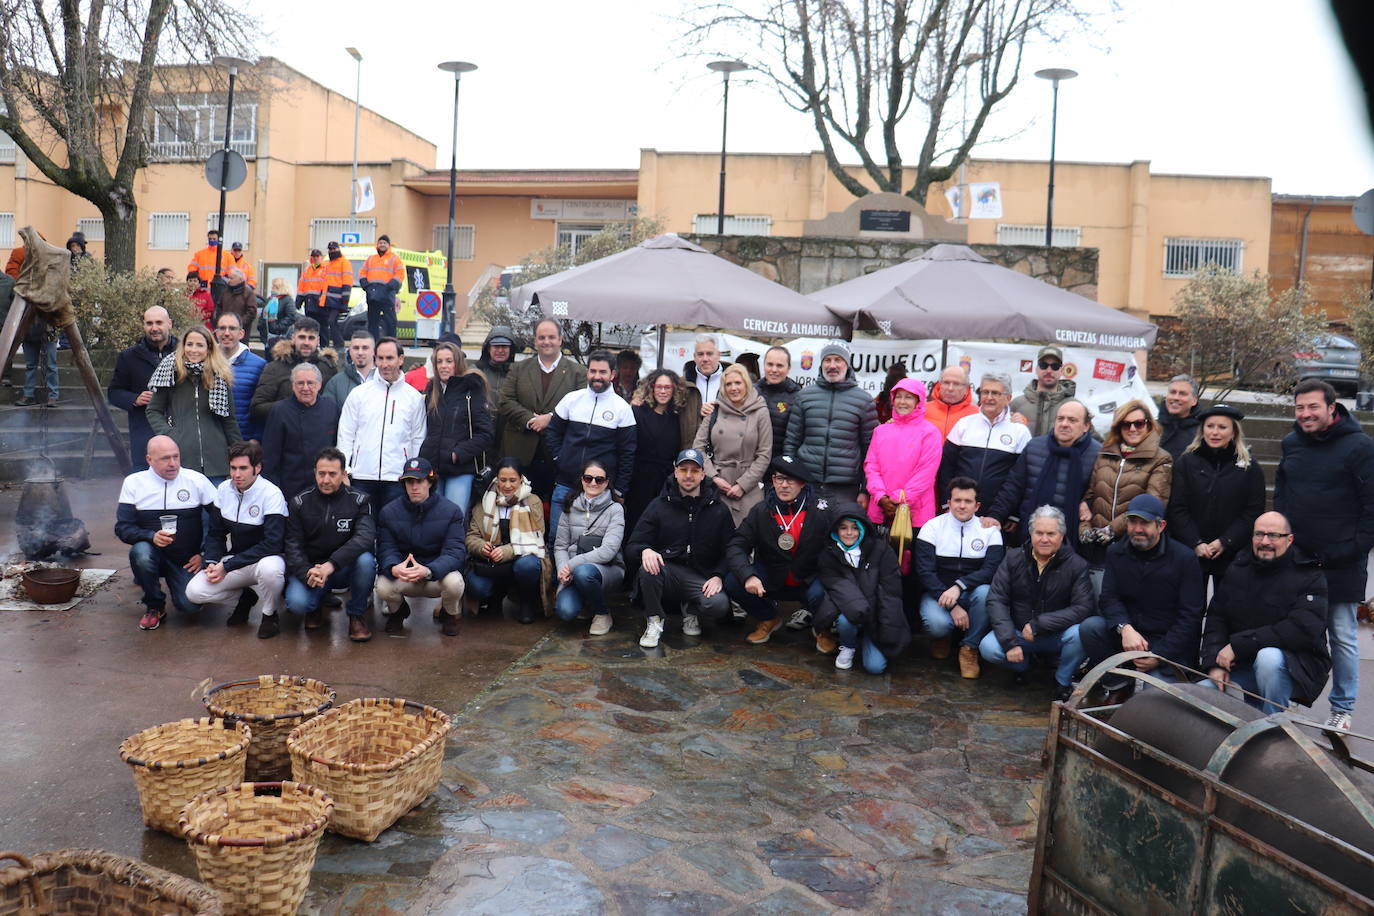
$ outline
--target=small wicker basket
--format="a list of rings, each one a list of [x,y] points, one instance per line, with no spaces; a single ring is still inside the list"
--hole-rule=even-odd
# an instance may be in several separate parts
[[[185,804],[198,795],[211,789],[243,782],[246,751],[251,739],[251,731],[245,724],[222,719],[201,718],[181,720],[153,727],[125,739],[120,748],[120,756],[132,769],[145,824],[180,837],[177,818]]]
[[[365,698],[348,702],[297,727],[288,738],[294,780],[321,788],[334,800],[335,807],[329,830],[369,842],[435,790],[440,779],[445,738],[452,724],[449,716],[438,709],[402,699]]]
[[[307,889],[320,840],[334,807],[331,799],[316,787],[287,782],[247,783],[208,791],[188,803],[180,815],[179,826],[194,854],[201,879],[222,895],[226,916],[287,916],[296,912]]]
[[[15,852],[0,852],[0,860],[12,859],[20,863],[18,867],[0,867],[0,916],[86,916],[90,914],[109,916],[220,916],[223,912],[219,894],[201,884],[141,862],[101,850],[77,848],[38,853],[31,860]]]
[[[335,691],[318,680],[286,675],[262,675],[255,679],[220,684],[207,691],[202,701],[212,716],[244,721],[253,732],[245,768],[245,781],[262,782],[289,779],[291,772],[291,762],[285,739],[295,727],[329,709],[336,699]]]

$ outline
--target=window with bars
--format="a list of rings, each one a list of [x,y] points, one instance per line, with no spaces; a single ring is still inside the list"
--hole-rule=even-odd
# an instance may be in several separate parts
[[[154,250],[189,250],[189,213],[150,213],[148,248]]]
[[[1223,270],[1237,274],[1241,272],[1244,248],[1244,241],[1237,239],[1165,238],[1165,260],[1163,273],[1164,277],[1185,278],[1190,277],[1200,268],[1212,264]]]
[[[222,238],[226,248],[236,241],[241,242],[246,250],[249,246],[249,214],[245,212],[227,212],[225,214],[224,230]],[[219,214],[217,210],[208,213],[206,227],[207,231],[218,228]]]
[[[153,101],[150,128],[149,156],[156,161],[169,161],[204,158],[223,146],[227,101],[225,93],[181,93],[161,96]],[[256,155],[256,131],[257,99],[254,93],[236,93],[230,147],[249,159]]]
[[[997,243],[1003,245],[1044,246],[1045,240],[1045,225],[1016,225],[998,224],[997,229]],[[1062,226],[1055,226],[1052,233],[1052,247],[1078,247],[1081,243],[1082,227]]]
[[[77,219],[76,230],[84,235],[88,242],[105,242],[104,229],[104,223],[102,217]]]
[[[724,235],[743,235],[766,236],[771,235],[771,217],[766,215],[758,216],[740,216],[726,215],[724,222]],[[694,217],[694,233],[699,234],[716,234],[718,222],[718,214],[699,214]]]
[[[0,247],[8,247],[12,248],[16,245],[15,226],[15,214],[11,213],[0,213]]]
[[[475,225],[455,224],[454,247],[454,260],[473,260],[475,251]],[[447,237],[448,223],[434,226],[432,238],[432,250],[447,253]]]
[[[557,227],[557,246],[569,248],[571,256],[575,259],[582,244],[585,240],[605,230],[608,224],[602,223],[570,223],[558,222]]]
[[[16,160],[16,145],[13,139],[7,134],[0,132],[0,164],[13,164]]]
[[[346,232],[357,232],[360,236],[360,243],[372,244],[376,238],[376,220],[372,218],[360,218],[352,220],[348,218],[317,218],[310,221],[310,248],[317,248],[324,252],[329,241],[342,241],[341,235]]]

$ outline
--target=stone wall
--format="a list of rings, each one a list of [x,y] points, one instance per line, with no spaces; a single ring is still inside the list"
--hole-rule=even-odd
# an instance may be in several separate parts
[[[687,239],[723,257],[804,294],[808,294],[900,262],[942,243],[934,240],[886,240],[843,238],[683,235]],[[1048,282],[1096,301],[1099,251],[1094,248],[1053,248],[1048,251],[1040,246],[1009,246],[977,244],[970,246],[981,256],[1011,269]]]

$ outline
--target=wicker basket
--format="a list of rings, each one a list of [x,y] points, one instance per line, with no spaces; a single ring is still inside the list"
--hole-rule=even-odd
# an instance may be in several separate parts
[[[31,860],[15,852],[0,852],[0,860],[15,859],[20,867],[0,867],[0,916],[143,916],[220,916],[223,912],[219,894],[201,884],[128,858],[96,849],[66,849],[36,854]]]
[[[185,804],[198,795],[211,789],[243,782],[244,768],[251,732],[245,724],[222,719],[201,718],[181,720],[147,729],[124,740],[120,747],[120,758],[132,767],[145,825],[179,836],[178,817]]]
[[[212,716],[245,721],[253,732],[245,769],[245,781],[262,782],[283,780],[290,777],[291,763],[285,740],[293,728],[333,706],[336,694],[329,686],[317,680],[302,677],[262,675],[255,679],[221,684],[210,689],[201,700]]]
[[[451,726],[450,717],[438,709],[405,700],[371,698],[354,700],[314,718],[295,729],[288,738],[294,780],[321,788],[334,800],[335,807],[329,830],[369,842],[436,789],[441,773],[445,737]]]
[[[207,792],[188,803],[180,815],[179,826],[195,856],[202,881],[219,892],[229,916],[270,916],[294,914],[306,892],[320,839],[334,807],[331,799],[316,787],[290,782],[244,783]]]

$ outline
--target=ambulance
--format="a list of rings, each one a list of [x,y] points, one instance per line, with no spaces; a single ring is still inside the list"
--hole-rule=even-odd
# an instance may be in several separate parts
[[[391,250],[397,254],[405,270],[405,280],[396,297],[397,336],[403,343],[412,344],[436,341],[441,332],[440,315],[433,307],[434,299],[442,300],[442,292],[447,282],[447,264],[445,255],[438,251],[420,252],[392,246]],[[367,329],[367,309],[365,295],[359,281],[359,274],[368,257],[376,253],[375,244],[344,244],[339,247],[343,255],[351,262],[355,279],[350,298],[350,310],[341,323],[343,339],[347,341],[354,329]],[[421,312],[434,312],[427,316]]]

